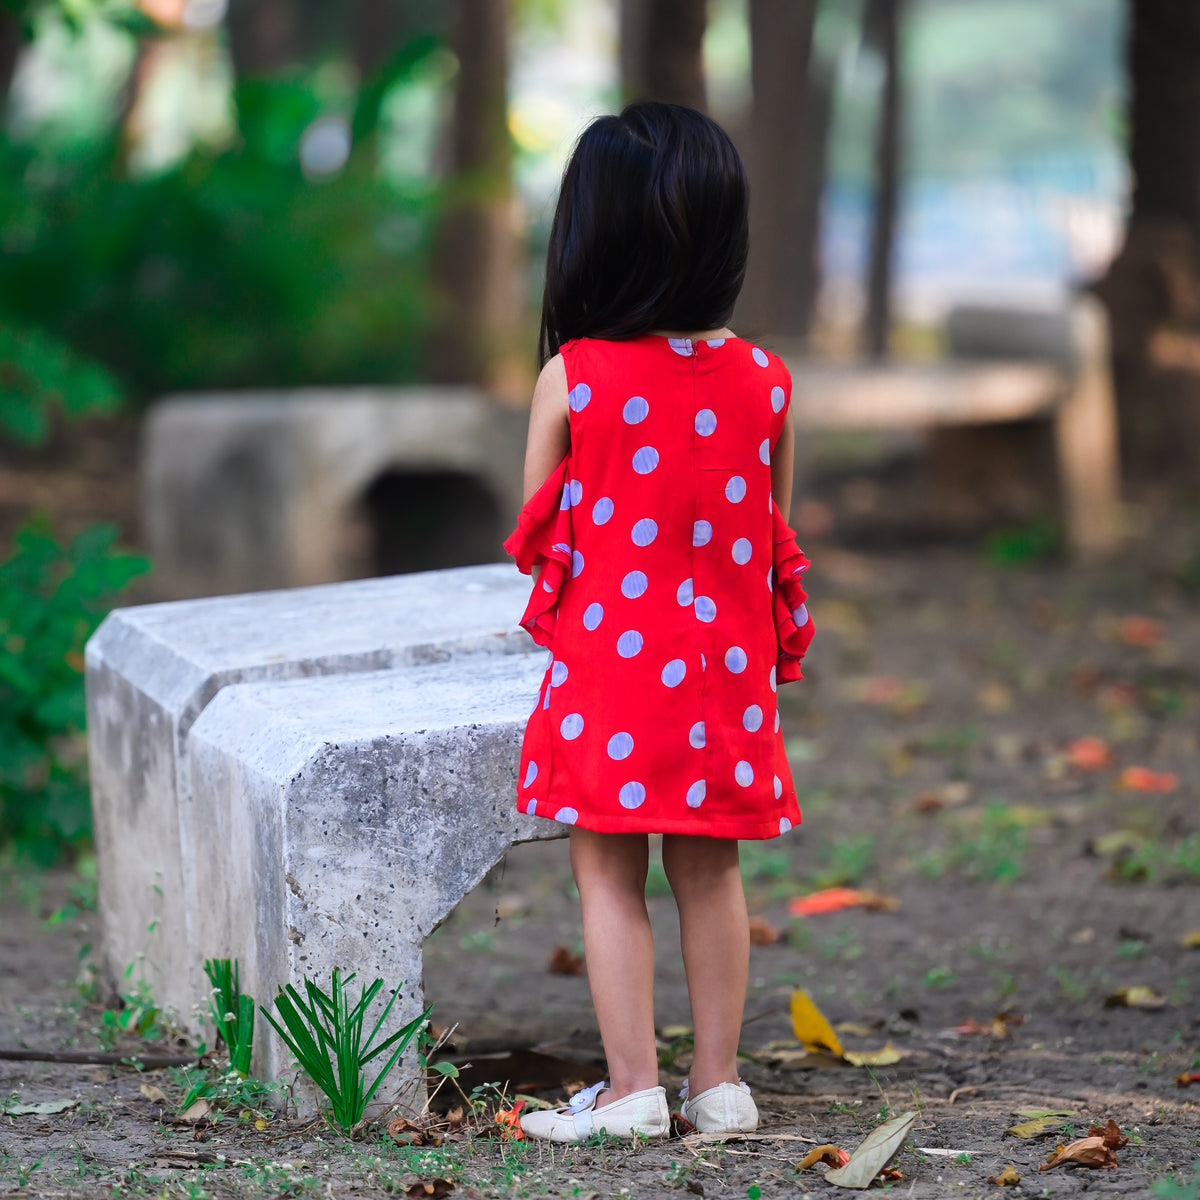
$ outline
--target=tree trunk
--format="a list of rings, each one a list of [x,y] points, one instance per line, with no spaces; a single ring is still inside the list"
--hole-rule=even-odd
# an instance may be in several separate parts
[[[230,54],[235,74],[239,78],[272,74],[301,60],[301,22],[294,0],[231,0],[227,17]]]
[[[621,0],[620,23],[622,90],[626,101],[649,99],[681,104],[702,110],[706,107],[702,46],[707,17],[705,0]]]
[[[6,102],[15,72],[16,66],[25,40],[19,19],[14,13],[5,8],[0,8],[0,107]]]
[[[511,175],[512,151],[507,124],[508,0],[459,0],[452,13],[450,39],[459,62],[447,158],[447,203],[434,244],[433,277],[440,310],[429,344],[429,373],[437,381],[486,383],[506,394],[525,387],[524,372],[514,365],[515,322],[522,308]]]
[[[810,67],[813,30],[819,0],[749,0],[753,108],[748,138],[747,166],[750,179],[751,252],[747,280],[738,311],[739,323],[751,333],[802,336],[808,331],[817,280],[817,228],[829,110],[829,73]]]
[[[899,193],[901,121],[901,94],[899,30],[902,0],[869,0],[864,15],[864,40],[877,48],[884,65],[884,79],[879,108],[876,148],[876,173],[873,209],[873,218],[863,331],[863,348],[867,356],[878,360],[887,356],[891,309],[894,245]]]
[[[1138,469],[1195,465],[1200,459],[1194,448],[1200,436],[1200,139],[1200,6],[1168,0],[1131,0],[1127,60],[1130,77],[1130,165],[1134,183],[1132,207],[1123,248],[1095,289],[1110,309],[1114,368],[1123,457]],[[1191,352],[1164,356],[1160,347],[1173,328],[1176,340],[1190,343]]]
[[[440,28],[442,23],[437,5],[427,0],[417,4],[410,0],[353,0],[350,37],[352,57],[361,80],[365,79],[381,67],[398,47],[420,32]]]

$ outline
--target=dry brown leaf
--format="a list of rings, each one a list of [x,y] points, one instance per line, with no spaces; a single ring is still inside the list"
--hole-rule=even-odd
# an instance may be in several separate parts
[[[160,1103],[164,1104],[167,1102],[165,1094],[160,1088],[152,1084],[143,1082],[139,1088],[140,1093],[152,1103]]]
[[[574,954],[564,945],[556,945],[552,952],[548,965],[549,972],[554,974],[568,976],[578,976],[583,973],[584,965],[584,959],[580,956]]]
[[[1163,643],[1165,630],[1162,621],[1140,615],[1130,615],[1121,619],[1118,626],[1118,633],[1121,641],[1127,645],[1149,648],[1155,647]]]
[[[1017,1186],[1020,1182],[1020,1176],[1012,1165],[1008,1163],[998,1175],[988,1177],[987,1183],[1002,1186]]]
[[[402,1116],[398,1116],[392,1118],[386,1127],[387,1133],[397,1144],[406,1145],[419,1145],[424,1143],[426,1139],[426,1129]]]
[[[1115,1150],[1124,1147],[1130,1139],[1121,1133],[1120,1129],[1113,1118],[1109,1118],[1104,1126],[1093,1124],[1089,1126],[1088,1137],[1101,1136],[1109,1149]]]
[[[1119,989],[1108,996],[1104,1002],[1104,1007],[1127,1007],[1154,1010],[1163,1008],[1166,1004],[1166,999],[1149,986],[1137,985]]]
[[[780,941],[783,935],[780,930],[764,918],[760,916],[754,915],[749,918],[749,929],[750,941],[752,945],[771,945]]]
[[[427,1198],[427,1200],[440,1200],[455,1190],[455,1185],[448,1179],[440,1177],[430,1180],[419,1180],[413,1183],[406,1191],[407,1196],[413,1198]]]
[[[836,1144],[825,1144],[814,1147],[796,1165],[796,1171],[808,1169],[819,1163],[823,1163],[833,1167],[843,1166],[848,1162],[850,1157],[849,1153]]]
[[[1107,1145],[1103,1136],[1090,1136],[1076,1140],[1065,1146],[1060,1144],[1044,1164],[1039,1164],[1038,1171],[1045,1171],[1062,1165],[1073,1164],[1090,1168],[1109,1169],[1116,1168],[1118,1164],[1115,1151]]]

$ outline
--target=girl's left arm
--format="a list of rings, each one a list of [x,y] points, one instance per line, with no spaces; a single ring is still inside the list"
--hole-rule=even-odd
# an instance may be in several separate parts
[[[570,444],[567,376],[562,355],[556,355],[544,365],[537,381],[532,400],[524,464],[523,487],[523,503],[527,503],[569,451]]]

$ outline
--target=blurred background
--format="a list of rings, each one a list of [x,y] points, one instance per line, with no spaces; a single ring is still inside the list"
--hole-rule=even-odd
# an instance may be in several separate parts
[[[726,125],[744,154],[752,182],[752,263],[734,328],[784,354],[795,375],[800,464],[792,524],[833,563],[854,554],[954,552],[1002,564],[1138,555],[1185,590],[1200,583],[1196,536],[1200,404],[1200,10],[1168,0],[354,0],[5,0],[0,24],[0,841],[47,861],[88,839],[81,674],[83,641],[112,604],[309,583],[495,559],[517,509],[545,246],[561,167],[583,125],[631,98],[650,97],[701,106]]]

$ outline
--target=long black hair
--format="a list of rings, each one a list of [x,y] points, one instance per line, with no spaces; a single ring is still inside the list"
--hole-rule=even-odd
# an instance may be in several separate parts
[[[728,321],[744,279],[748,252],[748,189],[741,159],[726,132],[714,121],[692,108],[659,102],[635,102],[618,114],[597,118],[582,133],[566,167],[550,233],[538,352],[543,363],[571,338],[589,336],[621,341],[655,330],[701,330],[720,327]]]

